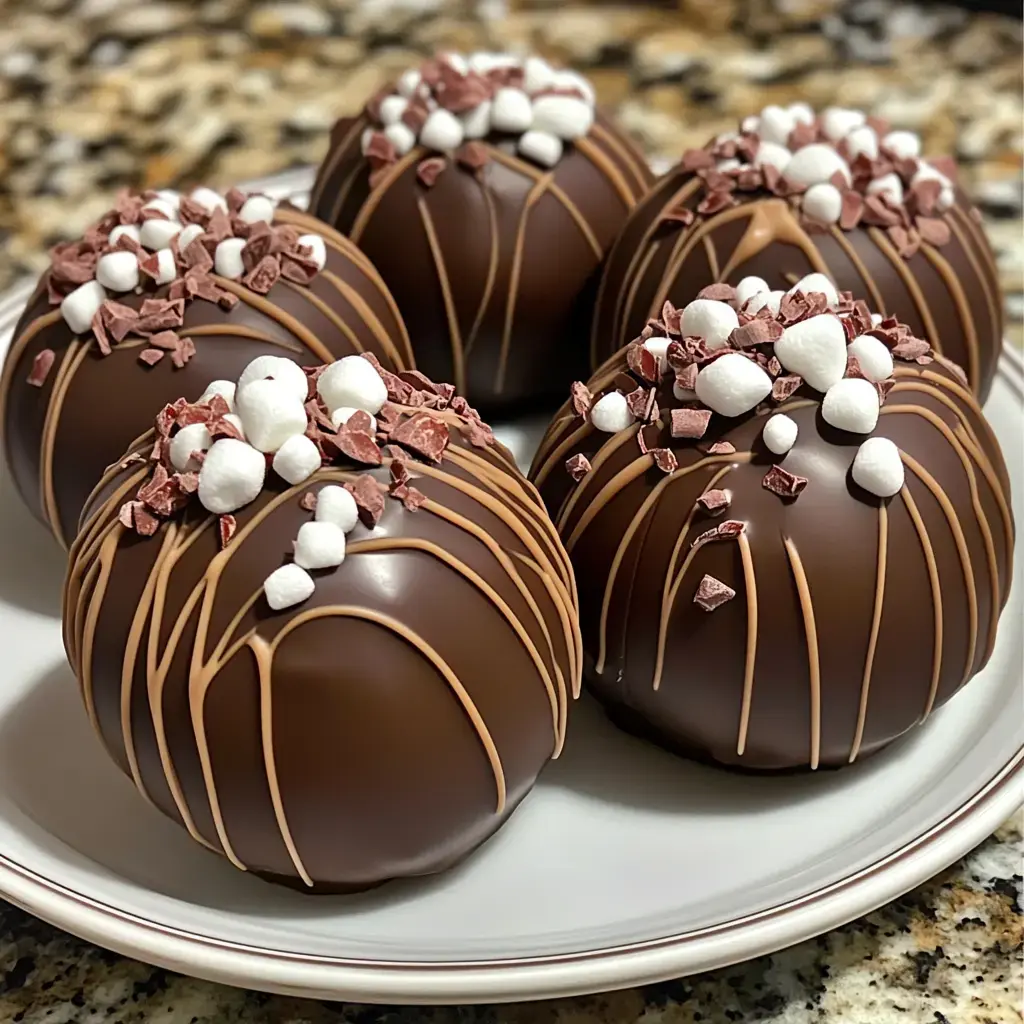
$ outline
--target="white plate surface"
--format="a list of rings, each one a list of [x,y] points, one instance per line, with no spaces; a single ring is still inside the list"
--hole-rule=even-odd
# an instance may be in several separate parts
[[[0,893],[38,916],[103,946],[193,975],[255,988],[326,998],[387,1002],[473,1002],[536,998],[609,989],[696,972],[775,950],[844,923],[904,893],[978,844],[1024,801],[1024,689],[1021,624],[1023,554],[1018,553],[1011,596],[991,665],[925,727],[881,754],[840,772],[778,778],[744,777],[688,763],[617,732],[587,699],[575,708],[566,750],[505,828],[464,866],[432,880],[395,884],[356,897],[310,897],[266,885],[201,849],[141,799],[106,756],[90,730],[62,650],[58,614],[62,556],[0,478],[0,645],[6,668],[0,695]],[[1024,487],[1021,358],[1006,352],[987,411],[1004,446],[1017,504]],[[0,301],[0,355],[6,348],[25,290]],[[506,429],[506,439],[524,459],[536,440],[537,424]],[[274,191],[301,189],[308,178],[277,178]]]

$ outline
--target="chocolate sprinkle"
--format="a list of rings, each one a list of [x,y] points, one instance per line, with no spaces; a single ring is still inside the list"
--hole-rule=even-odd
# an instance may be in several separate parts
[[[705,574],[699,584],[694,597],[694,603],[709,613],[736,596],[736,591],[711,575]]]

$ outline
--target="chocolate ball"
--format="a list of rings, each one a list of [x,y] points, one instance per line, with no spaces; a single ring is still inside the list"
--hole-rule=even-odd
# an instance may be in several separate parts
[[[461,394],[486,411],[515,412],[547,402],[557,404],[570,380],[586,372],[590,318],[600,265],[631,209],[653,180],[643,159],[615,125],[595,113],[591,86],[575,72],[557,71],[534,57],[524,63],[492,54],[476,54],[467,59],[449,56],[410,71],[369,103],[361,116],[338,122],[312,193],[310,210],[354,240],[376,264],[409,324],[418,367],[435,378],[453,381]]]
[[[413,366],[408,337],[393,299],[367,257],[333,229],[306,214],[265,201],[273,221],[248,223],[241,215],[247,197],[233,189],[225,200],[209,190],[197,191],[207,205],[167,192],[127,196],[79,242],[59,246],[16,328],[0,381],[0,415],[8,464],[15,485],[33,513],[48,524],[62,545],[73,540],[82,508],[101,474],[151,425],[154,410],[183,394],[196,400],[212,379],[234,379],[256,355],[283,355],[304,366],[367,350],[394,370]],[[174,237],[160,257],[137,244],[138,233],[151,219],[165,223],[167,210],[177,215],[192,238],[181,248]],[[133,271],[139,282],[124,293],[98,285],[96,273],[108,280],[103,256],[116,253],[139,257]],[[103,303],[93,319],[89,307],[63,315],[68,294],[83,286]],[[237,237],[234,272],[223,249],[218,268],[213,261],[219,243]],[[296,243],[305,235],[322,238],[316,254]],[[243,216],[256,215],[250,204]]]
[[[948,159],[922,160],[919,140],[910,132],[891,132],[885,123],[854,111],[826,110],[818,117],[800,105],[786,111],[774,106],[743,122],[740,130],[684,155],[682,162],[663,177],[632,214],[607,262],[592,339],[595,366],[638,335],[649,317],[658,316],[665,299],[684,306],[712,281],[738,284],[750,275],[783,292],[809,272],[824,272],[838,288],[866,298],[875,311],[895,316],[935,349],[965,368],[974,393],[987,397],[1002,345],[1003,308],[995,262],[977,209],[955,184],[955,168]]]
[[[446,869],[487,839],[510,815],[563,742],[569,698],[578,691],[579,639],[574,587],[567,557],[536,493],[464,399],[414,373],[396,377],[380,369],[389,397],[372,418],[364,409],[338,414],[321,397],[307,403],[307,429],[274,452],[254,499],[222,503],[253,467],[219,402],[171,405],[121,468],[112,468],[86,512],[71,554],[65,601],[65,641],[91,719],[113,759],[151,801],[203,843],[241,868],[305,891],[340,892]],[[167,458],[178,432],[205,423],[214,442],[198,471],[177,472]],[[279,475],[287,446],[311,447],[318,457],[291,485]],[[244,430],[263,416],[238,389]],[[338,392],[339,382],[311,374],[313,396]],[[351,366],[342,360],[349,385],[370,395]]]
[[[585,679],[618,723],[680,753],[741,769],[774,770],[844,765],[878,750],[928,718],[988,662],[1011,581],[1013,530],[1008,479],[998,444],[959,368],[891,320],[875,327],[864,303],[803,292],[783,298],[780,313],[740,314],[724,343],[691,331],[695,317],[714,323],[709,307],[665,308],[663,318],[603,366],[587,386],[578,383],[542,443],[531,472],[570,552],[579,588]],[[701,301],[737,311],[731,288],[718,284]],[[795,370],[799,367],[820,382],[813,388]],[[611,418],[625,407],[628,426]]]

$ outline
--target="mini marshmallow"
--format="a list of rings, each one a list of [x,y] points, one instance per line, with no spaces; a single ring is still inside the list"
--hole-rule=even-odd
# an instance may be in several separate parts
[[[198,405],[207,402],[216,395],[222,397],[228,406],[229,410],[234,411],[234,402],[236,390],[236,383],[226,380],[214,380],[207,387],[198,400]]]
[[[824,224],[838,224],[842,210],[842,193],[830,183],[825,182],[813,185],[807,190],[802,199],[802,209],[806,215]]]
[[[468,140],[476,140],[484,138],[488,135],[491,129],[491,100],[484,100],[474,108],[462,114],[460,120],[463,128],[464,138]]]
[[[178,203],[170,203],[161,199],[157,199],[146,203],[143,207],[144,210],[153,210],[162,213],[169,221],[177,221],[179,217]]]
[[[654,355],[658,363],[658,367],[661,374],[666,373],[669,367],[667,359],[667,352],[668,348],[671,343],[671,339],[667,338],[650,338],[643,342],[643,347]]]
[[[838,141],[849,135],[853,130],[865,124],[866,116],[863,112],[844,108],[832,107],[825,110],[822,115],[822,126],[825,133],[830,139]]]
[[[891,497],[898,493],[904,485],[905,471],[898,447],[887,437],[873,437],[866,440],[860,445],[852,465],[852,477],[857,484],[869,492],[879,497]]]
[[[264,592],[268,603],[272,610],[277,611],[296,605],[308,599],[315,592],[315,583],[311,576],[300,565],[289,563],[273,571],[264,582]]]
[[[333,523],[345,533],[350,532],[358,522],[358,507],[351,492],[339,485],[329,484],[318,491],[315,509],[315,521]]]
[[[705,339],[709,349],[713,350],[726,345],[730,334],[739,324],[736,312],[729,304],[721,301],[708,299],[695,299],[684,308],[681,320],[681,331],[683,336],[697,336]]]
[[[322,373],[317,382],[318,392],[330,410],[346,407],[360,409],[376,416],[387,399],[387,389],[379,374],[368,361],[359,356],[347,356],[332,364]]]
[[[266,463],[265,456],[245,442],[230,438],[223,438],[216,441],[208,451],[199,473],[198,496],[201,504],[210,512],[219,515],[231,513],[251,502],[259,495],[265,479]]]
[[[898,130],[888,133],[882,140],[882,145],[898,158],[905,159],[913,159],[920,156],[921,148],[921,140],[917,134],[909,131]]]
[[[590,410],[590,417],[592,425],[599,430],[610,433],[616,433],[627,428],[634,422],[634,418],[623,395],[617,391],[613,391],[606,394],[597,401]]]
[[[786,168],[786,178],[794,183],[809,186],[822,182],[828,182],[834,173],[840,172],[848,183],[852,180],[849,168],[846,162],[832,146],[821,143],[813,143],[802,148],[793,155]]]
[[[127,237],[140,244],[141,233],[139,226],[132,224],[126,225],[117,225],[111,230],[108,241],[112,247],[121,237]]]
[[[204,233],[203,227],[198,224],[190,224],[182,227],[178,235],[178,245],[179,251],[183,251],[193,241]]]
[[[182,428],[172,437],[169,447],[169,454],[172,465],[179,472],[185,472],[197,469],[198,465],[191,457],[193,452],[200,451],[205,452],[211,447],[212,439],[208,429],[203,423],[188,425]]]
[[[228,413],[223,418],[226,423],[229,423],[236,428],[240,435],[242,440],[247,440],[242,421],[238,415],[234,413]]]
[[[334,523],[326,521],[311,521],[303,524],[298,531],[294,549],[294,564],[308,570],[332,568],[340,565],[345,558],[346,539],[345,532]]]
[[[871,318],[872,326],[879,326],[882,322],[884,318],[881,314],[876,313],[872,313]]]
[[[181,231],[182,225],[176,220],[151,219],[142,223],[140,230],[140,242],[143,247],[151,251],[156,251],[168,247],[170,243]]]
[[[593,124],[594,114],[592,107],[584,101],[568,96],[549,95],[538,98],[533,104],[533,119],[532,126],[535,130],[548,132],[566,140],[579,138],[587,134]]]
[[[409,69],[402,74],[399,79],[397,85],[398,93],[402,96],[408,98],[412,97],[420,85],[422,81],[420,71],[413,69]]]
[[[864,125],[853,130],[844,138],[848,148],[850,161],[854,159],[859,155],[863,154],[873,160],[879,156],[879,146],[877,133],[871,127]]]
[[[533,106],[528,95],[523,90],[507,87],[497,89],[492,102],[491,113],[491,121],[493,128],[499,131],[513,133],[526,132],[533,124]]]
[[[96,280],[107,289],[116,292],[127,292],[133,290],[139,283],[140,275],[138,259],[134,252],[119,250],[102,255],[97,263],[95,274]]]
[[[302,369],[295,363],[281,356],[263,355],[251,361],[242,372],[238,380],[235,393],[239,394],[256,381],[271,378],[286,386],[289,392],[295,400],[304,404],[308,396],[308,380]]]
[[[385,98],[380,104],[379,113],[380,121],[386,126],[400,121],[408,106],[408,99],[400,95],[392,95]]]
[[[456,149],[462,144],[464,137],[462,124],[456,116],[444,109],[439,109],[434,111],[429,115],[420,132],[419,140],[422,145],[430,149],[446,152]]]
[[[866,191],[868,195],[888,193],[892,201],[898,204],[903,202],[904,196],[904,191],[901,179],[896,173],[891,172],[871,181],[867,186]]]
[[[728,158],[718,161],[716,164],[716,169],[721,172],[726,172],[738,169],[743,166],[739,160],[735,158]]]
[[[869,381],[859,378],[846,378],[835,383],[826,392],[822,404],[822,415],[826,422],[836,428],[855,433],[868,434],[875,428],[879,415],[879,397],[875,386]]]
[[[564,149],[562,139],[547,132],[531,130],[524,133],[519,139],[517,147],[522,155],[542,166],[549,167],[555,166],[561,158]]]
[[[555,73],[549,64],[541,58],[530,56],[524,63],[524,88],[530,94],[534,94],[552,86],[555,81]]]
[[[825,295],[831,308],[838,307],[839,299],[838,292],[829,278],[820,272],[815,272],[805,276],[788,291],[791,295],[800,292],[806,295],[814,292],[821,293]]]
[[[695,401],[697,397],[695,391],[682,387],[676,381],[672,388],[674,398],[680,401]]]
[[[749,115],[741,121],[741,131],[745,133],[758,133],[760,125],[760,118],[756,115]]]
[[[731,352],[718,358],[704,367],[698,374],[695,387],[696,395],[702,403],[715,412],[728,417],[737,417],[753,409],[772,392],[772,379],[756,362],[739,353]]]
[[[313,441],[304,434],[296,434],[286,440],[273,456],[272,466],[275,472],[291,485],[299,485],[322,466],[322,461],[320,453]]]
[[[180,193],[172,189],[159,189],[156,193],[158,199],[167,204],[175,211],[174,216],[177,217],[181,198]]]
[[[736,302],[741,308],[752,297],[761,293],[768,293],[770,289],[766,281],[760,277],[754,276],[749,276],[742,279],[736,286]]]
[[[781,305],[781,301],[785,294],[782,290],[774,290],[770,292],[760,292],[752,296],[747,302],[744,311],[750,314],[754,314],[766,306],[767,306],[774,316],[778,316]]]
[[[754,164],[759,167],[767,165],[775,166],[781,173],[785,171],[793,155],[785,146],[773,142],[761,141],[754,159]]]
[[[194,190],[191,194],[190,198],[202,206],[210,213],[219,208],[225,212],[228,211],[227,203],[221,195],[212,189],[205,187],[201,187]]]
[[[945,175],[927,163],[922,162],[911,180],[910,187],[912,188],[919,182],[933,180],[940,182],[942,186],[936,205],[940,212],[949,209],[955,201],[955,194],[952,181]]]
[[[581,74],[572,70],[563,70],[555,73],[555,87],[562,89],[576,89],[582,93],[586,102],[593,106],[596,102],[596,94],[590,81]]]
[[[61,314],[74,334],[81,334],[90,329],[91,321],[107,297],[103,286],[95,279],[77,287],[64,298],[60,305]]]
[[[316,263],[319,270],[323,270],[327,260],[326,246],[323,237],[317,234],[310,233],[300,236],[297,244],[311,248],[311,254],[310,258]]]
[[[798,102],[787,106],[787,111],[796,122],[809,125],[813,124],[815,120],[815,112],[808,103]]]
[[[214,268],[216,273],[223,277],[234,280],[240,279],[244,275],[246,270],[241,253],[246,244],[246,239],[232,237],[219,242],[214,253]]]
[[[373,127],[368,127],[360,134],[360,146],[362,154],[366,155],[376,131]]]
[[[384,135],[394,146],[398,156],[405,156],[416,144],[416,137],[411,128],[403,122],[397,122],[384,128]]]
[[[758,133],[763,141],[785,146],[791,133],[796,126],[796,120],[790,112],[777,105],[768,105],[761,112]]]
[[[156,283],[161,285],[170,283],[177,277],[178,271],[174,255],[171,249],[165,248],[157,251],[157,270]]]
[[[307,416],[302,402],[297,400],[293,391],[284,380],[260,379],[236,390],[236,405],[248,441],[254,448],[265,453],[276,452],[291,436],[304,433],[307,426]]]
[[[334,410],[331,414],[331,422],[337,428],[345,424],[356,412],[365,410],[358,410],[354,407],[344,406]],[[377,423],[376,419],[373,415],[367,414],[370,415],[370,433],[375,435],[377,428]]]
[[[821,392],[825,392],[843,378],[847,366],[846,335],[841,321],[833,314],[820,314],[786,327],[781,338],[774,344],[774,355],[787,370],[802,377],[812,387]]]
[[[447,52],[440,55],[440,59],[444,61],[461,75],[466,75],[470,69],[469,61],[462,54],[454,52]]]
[[[893,375],[894,365],[890,350],[878,339],[869,335],[862,335],[852,340],[847,349],[848,355],[856,357],[863,373],[870,381],[875,382],[887,379]]]
[[[276,203],[267,196],[259,195],[253,195],[246,199],[239,211],[239,218],[246,223],[251,224],[262,222],[271,223],[274,218]]]
[[[784,455],[794,446],[798,433],[798,425],[792,418],[783,413],[777,413],[770,417],[763,428],[762,435],[766,447],[775,454]]]

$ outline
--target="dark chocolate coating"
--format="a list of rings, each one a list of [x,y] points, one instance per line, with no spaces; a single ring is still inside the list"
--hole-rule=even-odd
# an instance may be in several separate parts
[[[100,356],[91,335],[74,335],[55,306],[48,304],[45,275],[16,327],[0,385],[0,416],[7,463],[16,486],[32,513],[49,524],[60,541],[68,544],[75,535],[81,510],[104,470],[152,425],[154,412],[181,395],[196,400],[213,379],[236,379],[247,364],[260,355],[283,355],[305,366],[363,351],[373,352],[387,368],[410,368],[411,358],[405,328],[385,285],[367,259],[340,235],[308,215],[279,208],[275,223],[291,223],[305,232],[320,232],[327,242],[327,265],[307,288],[280,279],[265,297],[251,293],[229,312],[205,300],[193,300],[186,307],[181,337],[194,337],[197,354],[181,369],[174,368],[169,357],[150,368],[137,361],[146,339],[129,337],[106,357]],[[49,347],[57,358],[42,388],[26,383],[36,354]],[[137,309],[146,298],[167,296],[167,287],[153,291],[113,296],[121,303]],[[74,369],[61,387],[61,366],[66,357]],[[226,330],[193,336],[189,331],[219,326]],[[266,340],[231,333],[240,329],[263,335]],[[301,338],[287,321],[296,321],[308,334]],[[84,357],[71,362],[76,351]]]
[[[220,553],[216,522],[196,502],[148,539],[127,531],[116,521],[122,484],[133,492],[137,465],[109,478],[72,551],[65,601],[65,642],[101,738],[119,766],[130,774],[130,750],[137,759],[137,784],[163,812],[181,822],[158,746],[153,707],[162,711],[168,755],[196,834],[216,851],[224,852],[210,795],[215,793],[235,863],[275,881],[325,893],[365,888],[396,877],[435,873],[460,859],[496,831],[523,798],[560,742],[568,696],[578,686],[578,628],[568,561],[540,501],[499,445],[485,450],[468,447],[453,428],[453,443],[484,463],[453,459],[450,448],[437,468],[413,466],[416,486],[438,505],[410,511],[390,496],[376,530],[355,526],[341,567],[316,572],[316,593],[305,603],[273,613],[261,592],[267,574],[290,559],[293,538],[313,514],[299,506],[303,493],[366,472],[387,483],[389,470],[331,466],[293,489],[270,475],[262,495],[237,513],[238,532]],[[480,732],[430,652],[443,660],[470,698],[495,745],[507,794],[502,801]],[[181,636],[171,640],[171,628],[204,575],[213,590],[207,642],[197,642],[202,600],[184,614]],[[211,658],[224,631],[243,641],[212,677],[204,698],[193,656]],[[163,546],[206,525],[163,579],[156,574]],[[145,668],[150,626],[170,652],[163,683]],[[262,683],[255,650],[288,630]],[[127,659],[131,740],[122,720],[122,671]],[[146,584],[163,601],[163,627],[155,627]],[[522,636],[528,637],[553,685],[550,692]],[[204,783],[200,751],[208,751],[214,786]],[[409,635],[357,615],[386,616]],[[140,647],[132,645],[132,624],[141,606]],[[283,819],[294,844],[295,860],[287,849]],[[232,631],[228,623],[255,597]],[[274,778],[283,818],[275,814]],[[100,568],[109,567],[109,578],[97,585]],[[330,609],[326,617],[310,618],[310,611]],[[191,713],[206,731],[200,740]]]
[[[514,141],[499,135],[483,140],[491,159],[478,174],[451,162],[429,189],[417,178],[417,165],[431,153],[419,146],[397,163],[395,172],[370,189],[370,167],[361,152],[360,137],[370,122],[363,117],[339,121],[312,193],[310,210],[355,240],[377,266],[408,323],[418,367],[433,379],[452,381],[471,403],[489,412],[508,413],[560,401],[570,381],[586,374],[591,318],[599,268],[631,209],[653,180],[642,158],[615,126],[600,117],[588,137],[565,145],[564,155],[550,171],[516,155]],[[445,288],[450,294],[451,310],[446,305]]]
[[[820,396],[804,387],[779,407],[799,424],[797,443],[783,459],[768,452],[760,435],[772,407],[733,421],[715,416],[703,440],[671,439],[668,429],[649,427],[648,443],[672,448],[680,468],[668,478],[639,449],[635,437],[597,433],[564,407],[541,446],[531,476],[538,483],[572,558],[580,594],[585,678],[617,721],[677,751],[738,768],[773,770],[813,767],[842,765],[884,747],[954,695],[988,660],[1010,584],[1013,542],[1008,480],[999,447],[974,397],[939,360],[924,367],[901,362],[874,434],[890,438],[946,496],[946,507],[908,463],[904,490],[892,498],[878,499],[853,483],[849,470],[863,437],[835,429],[821,419]],[[697,547],[673,601],[664,601],[667,586],[676,582],[695,538],[725,519],[745,523],[745,540],[718,540]],[[796,500],[786,501],[761,485],[766,472],[776,461],[810,481]],[[704,573],[734,589],[735,597],[709,613],[693,602]],[[694,504],[709,487],[729,491],[732,504],[715,518]],[[562,464],[581,451],[595,467],[575,485]],[[620,354],[590,384],[595,394],[626,367]],[[733,443],[737,453],[712,456],[699,450],[718,439]],[[935,599],[941,602],[941,644],[936,675]],[[612,480],[631,464],[641,472],[624,486]],[[664,385],[658,399],[663,410],[678,405]],[[796,584],[802,573],[811,595],[805,608]],[[663,638],[665,662],[655,689],[657,652]],[[813,628],[817,651],[814,673],[809,636]],[[967,571],[958,551],[957,533],[962,533]],[[977,624],[972,628],[971,593],[976,594]],[[606,596],[609,601],[604,631],[600,617]],[[921,530],[915,524],[911,504],[920,512]],[[605,662],[598,667],[603,631]],[[555,451],[583,426],[584,433]],[[674,566],[670,556],[682,536]]]
[[[895,316],[935,349],[964,368],[974,391],[984,400],[991,386],[1002,345],[1003,307],[994,257],[980,222],[979,212],[959,190],[955,207],[942,216],[953,232],[949,243],[938,248],[926,244],[909,260],[899,256],[882,229],[860,225],[850,231],[836,227],[809,233],[792,216],[786,221],[773,214],[766,218],[761,242],[749,248],[749,257],[733,259],[757,207],[773,211],[786,203],[765,193],[738,193],[742,206],[696,219],[689,228],[664,216],[679,205],[694,210],[702,197],[695,175],[677,168],[666,174],[634,211],[611,252],[604,271],[592,338],[592,356],[595,367],[640,334],[649,316],[658,316],[665,298],[682,308],[706,286],[720,280],[734,285],[747,276],[762,277],[772,290],[788,290],[797,280],[814,271],[825,271],[839,289],[866,299],[873,311]],[[675,258],[698,231],[709,241],[695,245],[680,264]]]

